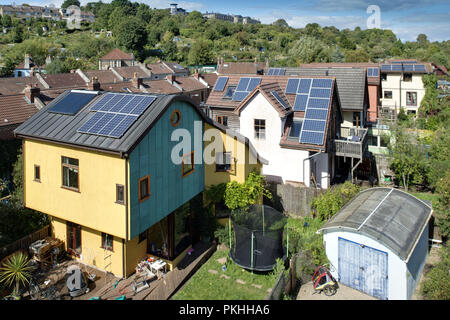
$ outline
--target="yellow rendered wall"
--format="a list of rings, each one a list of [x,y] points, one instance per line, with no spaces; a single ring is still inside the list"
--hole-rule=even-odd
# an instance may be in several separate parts
[[[116,184],[125,185],[125,160],[118,156],[86,150],[63,146],[46,142],[24,140],[24,180],[25,206],[40,211],[52,216],[65,220],[124,239],[126,235],[125,225],[126,213],[125,205],[115,203],[116,199]],[[62,188],[62,171],[61,160],[62,156],[79,159],[79,192],[69,190]],[[34,181],[34,165],[40,165],[41,182]]]
[[[82,251],[80,257],[76,258],[76,259],[89,265],[91,265],[103,270],[110,271],[115,275],[119,277],[123,277],[122,243],[122,239],[114,237],[113,244],[113,251],[105,251],[101,246],[101,232],[89,228],[81,225],[81,239]],[[66,221],[56,218],[52,218],[52,226],[54,237],[60,239],[64,242],[67,250],[67,232]],[[111,260],[111,267],[105,268],[106,264]],[[105,261],[105,255],[107,255],[111,253],[111,258],[109,258]]]
[[[147,247],[147,240],[145,239],[140,243],[138,243],[140,237],[138,236],[131,240],[126,243],[126,276],[130,275],[134,272],[137,265],[146,255]]]
[[[259,162],[255,164],[249,164],[249,160],[250,152],[248,147],[242,142],[229,136],[224,132],[215,128],[205,122],[205,131],[212,129],[217,131],[220,135],[223,142],[224,152],[232,152],[232,157],[237,158],[236,169],[231,172],[216,172],[216,167],[215,163],[211,164],[205,164],[205,186],[206,188],[210,186],[222,183],[226,183],[231,181],[244,182],[249,173],[254,169],[261,171],[261,165]],[[213,143],[213,141],[205,141],[205,151],[209,144]],[[215,153],[211,154],[215,157]]]

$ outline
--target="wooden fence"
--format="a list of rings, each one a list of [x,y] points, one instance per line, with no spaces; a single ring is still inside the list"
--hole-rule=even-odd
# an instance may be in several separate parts
[[[27,251],[32,242],[43,239],[46,237],[51,236],[51,228],[49,224],[39,230],[12,243],[0,248],[0,260],[12,253],[18,250],[23,249]]]

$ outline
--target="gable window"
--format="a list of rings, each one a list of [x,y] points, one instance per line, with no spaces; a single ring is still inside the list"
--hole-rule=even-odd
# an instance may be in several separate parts
[[[39,182],[40,182],[40,166],[36,165],[34,165],[34,181]]]
[[[171,115],[170,118],[171,125],[174,127],[178,126],[180,122],[181,118],[181,114],[179,110],[174,110]]]
[[[102,243],[101,248],[105,249],[106,250],[113,251],[113,236],[105,233],[102,233]]]
[[[392,91],[384,91],[384,98],[387,99],[392,99]]]
[[[220,152],[216,153],[216,172],[230,171],[231,169],[231,160],[232,162],[231,152]]]
[[[229,125],[228,124],[228,117],[226,116],[216,116],[216,121],[221,124],[225,126]]]
[[[190,152],[190,153],[183,155],[182,160],[182,177],[184,177],[190,174],[194,171],[195,167],[194,160],[194,151]]]
[[[124,186],[122,185],[116,184],[116,203],[123,204],[124,204]]]
[[[406,102],[407,106],[417,106],[417,92],[406,92]]]
[[[139,202],[141,202],[149,198],[150,196],[150,176],[148,175],[140,179],[139,180],[138,184],[139,192]]]
[[[79,160],[77,159],[62,156],[62,186],[65,188],[76,191],[79,191]]]
[[[265,130],[266,128],[264,119],[254,119],[254,125],[255,135],[255,139],[264,140],[265,140]]]
[[[232,99],[232,97],[236,88],[236,86],[228,86],[223,97],[223,99]]]
[[[403,81],[406,82],[411,82],[412,80],[412,74],[410,73],[405,73],[403,76]]]
[[[79,256],[81,253],[81,226],[70,222],[67,222],[67,252],[68,252],[73,255]]]

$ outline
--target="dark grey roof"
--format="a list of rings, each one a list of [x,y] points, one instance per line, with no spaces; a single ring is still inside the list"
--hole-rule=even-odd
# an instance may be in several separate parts
[[[286,68],[286,75],[311,76],[327,76],[325,75],[336,77],[337,89],[340,99],[342,110],[348,110],[363,111],[365,101],[366,89],[366,70],[363,68],[324,68]]]
[[[158,98],[151,105],[124,134],[120,139],[77,132],[78,128],[82,126],[86,121],[94,115],[94,112],[90,112],[90,106],[97,101],[99,97],[94,98],[91,102],[86,105],[77,113],[73,116],[48,112],[47,110],[72,91],[70,89],[62,94],[20,126],[14,131],[16,136],[21,137],[28,137],[41,139],[83,147],[99,149],[112,152],[123,153],[129,152],[138,140],[154,123],[173,100],[191,100],[183,96],[175,95],[167,95],[149,94]]]
[[[361,192],[341,209],[338,213],[329,220],[319,231],[341,229],[352,232],[359,233],[374,239],[381,243],[398,255],[403,261],[408,261],[410,256],[431,216],[432,210],[429,205],[413,196],[400,190],[388,188],[371,188]]]

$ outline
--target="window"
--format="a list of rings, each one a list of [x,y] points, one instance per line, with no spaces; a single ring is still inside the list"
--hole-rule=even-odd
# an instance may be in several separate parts
[[[124,204],[124,186],[122,185],[116,184],[116,203],[123,204]]]
[[[406,82],[411,82],[412,80],[412,74],[410,73],[405,73],[403,76],[403,81]]]
[[[261,119],[254,119],[254,125],[255,135],[255,139],[265,140],[265,120]]]
[[[62,186],[69,189],[77,191],[79,191],[79,160],[62,156]]]
[[[216,153],[216,170],[217,172],[226,171],[230,171],[231,169],[231,163],[232,161],[231,152],[220,152]]]
[[[145,240],[147,239],[147,231],[145,231],[139,234],[138,244],[139,243],[140,243]]]
[[[195,167],[194,160],[194,151],[184,155],[182,158],[182,177],[184,177],[188,175],[193,172]]]
[[[289,132],[288,139],[293,140],[298,140],[302,126],[303,122],[303,120],[294,120],[289,130]]]
[[[384,98],[387,99],[392,99],[392,91],[384,91]]]
[[[174,110],[171,115],[170,120],[172,126],[174,127],[178,126],[181,119],[181,114],[179,110]]]
[[[101,248],[111,251],[113,251],[113,236],[110,235],[105,233],[102,233],[102,241]]]
[[[371,146],[377,147],[378,145],[378,137],[371,134],[369,135],[368,136],[368,145]]]
[[[148,175],[140,179],[139,180],[138,184],[139,190],[139,202],[141,202],[149,198],[150,196],[150,176]]]
[[[417,92],[406,92],[406,102],[407,106],[417,106]]]
[[[353,126],[357,127],[361,127],[362,126],[361,121],[361,116],[360,112],[353,112]]]
[[[228,124],[228,117],[226,116],[216,116],[216,121],[221,124],[225,126],[229,125]]]
[[[386,73],[382,73],[381,76],[381,80],[383,81],[387,81],[387,74]]]
[[[225,93],[223,97],[223,99],[232,99],[232,97],[236,88],[236,86],[229,86],[225,91]]]
[[[81,253],[81,226],[78,225],[70,222],[67,222],[67,252],[68,252],[73,255],[79,256]]]
[[[40,166],[36,165],[34,165],[34,181],[39,182],[40,182]]]

